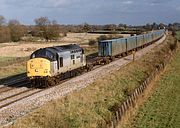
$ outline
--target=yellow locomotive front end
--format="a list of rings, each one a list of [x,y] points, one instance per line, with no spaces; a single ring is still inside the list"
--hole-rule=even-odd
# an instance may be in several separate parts
[[[48,59],[42,58],[32,58],[34,59],[30,59],[27,63],[27,76],[31,79],[33,79],[37,77],[46,77],[51,76],[50,69],[51,69],[50,66],[50,61]]]

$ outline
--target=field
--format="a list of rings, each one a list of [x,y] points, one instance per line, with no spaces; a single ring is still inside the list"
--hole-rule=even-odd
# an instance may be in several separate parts
[[[112,74],[105,79],[100,79],[95,82],[91,85],[84,89],[74,93],[70,94],[64,98],[59,100],[53,101],[47,104],[41,108],[23,118],[18,120],[12,127],[44,127],[42,128],[55,127],[86,128],[95,127],[99,127],[109,121],[110,117],[113,117],[113,112],[117,105],[121,103],[136,87],[140,85],[141,81],[145,79],[158,64],[162,62],[164,57],[168,54],[169,47],[169,43],[171,43],[175,40],[170,36],[167,41],[159,46],[154,50],[144,56],[143,58],[128,65],[121,70],[113,72]]]
[[[177,35],[176,36],[179,41],[180,39],[180,31],[176,32]]]
[[[7,57],[23,57],[28,56],[34,51],[37,49],[45,47],[48,47],[60,45],[71,44],[76,43],[74,44],[79,44],[83,47],[87,47],[88,45],[88,41],[92,39],[96,39],[103,34],[96,34],[74,33],[70,33],[66,35],[68,36],[66,37],[64,37],[57,41],[47,42],[42,42],[38,41],[34,42],[26,42],[8,43],[0,43],[0,56]],[[129,36],[127,35],[122,35],[125,36]]]
[[[6,77],[13,75],[14,75],[25,72],[26,63],[24,62],[29,58],[27,57],[4,57],[0,56],[0,79]]]
[[[155,89],[153,94],[149,97],[147,102],[139,109],[137,114],[129,125],[125,126],[126,127],[133,128],[179,128],[180,126],[180,79],[180,49],[175,57],[175,59],[166,69],[166,70],[160,79],[160,80],[155,83],[156,89]]]

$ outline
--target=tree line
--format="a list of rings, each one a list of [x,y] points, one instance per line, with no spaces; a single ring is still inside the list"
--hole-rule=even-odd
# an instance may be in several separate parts
[[[12,19],[13,20],[9,20],[9,21],[7,24],[5,18],[2,16],[0,16],[0,42],[8,42],[12,41],[15,42],[19,41],[21,37],[22,37],[26,30],[26,26],[22,25],[21,25],[19,21]]]
[[[5,42],[16,42],[20,41],[22,37],[25,37],[29,36],[42,38],[40,39],[48,41],[51,40],[56,40],[60,37],[60,33],[62,33],[62,36],[67,36],[65,35],[69,32],[74,32],[78,33],[83,32],[87,33],[89,32],[93,33],[108,32],[114,33],[112,32],[123,32],[125,33],[129,31],[134,31],[135,34],[141,34],[142,32],[164,28],[164,27],[170,30],[180,30],[180,23],[176,23],[170,24],[167,25],[162,23],[158,24],[154,22],[153,24],[147,23],[146,25],[138,26],[134,26],[123,24],[116,24],[96,25],[91,25],[87,23],[85,23],[78,25],[61,25],[56,22],[58,21],[48,19],[48,17],[41,17],[34,19],[34,21],[35,25],[25,25],[21,24],[18,20],[14,19],[12,19],[7,22],[5,18],[1,15],[0,16],[0,43]]]

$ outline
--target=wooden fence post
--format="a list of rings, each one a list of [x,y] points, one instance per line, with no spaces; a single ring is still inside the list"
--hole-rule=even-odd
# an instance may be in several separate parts
[[[116,119],[118,122],[120,118],[119,117],[119,113],[120,112],[116,111]]]
[[[124,113],[126,113],[127,107],[126,102],[124,102],[123,105],[124,105],[124,109],[125,109]]]
[[[119,111],[119,120],[121,120],[122,116],[122,110],[120,106]]]

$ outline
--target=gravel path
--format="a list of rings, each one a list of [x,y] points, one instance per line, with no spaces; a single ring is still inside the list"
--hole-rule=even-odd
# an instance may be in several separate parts
[[[2,125],[10,123],[8,122],[12,122],[17,118],[23,116],[28,113],[41,106],[49,101],[60,98],[66,95],[71,92],[75,91],[76,90],[77,91],[88,86],[90,84],[91,84],[98,79],[100,79],[104,78],[114,71],[117,70],[119,70],[124,66],[131,62],[132,62],[132,55],[130,55],[126,57],[113,62],[109,64],[96,69],[90,72],[84,74],[80,76],[75,77],[59,85],[49,89],[43,91],[39,93],[12,104],[8,106],[1,109],[0,110],[0,124]],[[141,50],[136,53],[136,59],[138,59],[143,55],[144,55],[156,46],[161,43],[166,39],[166,36],[164,36],[164,37],[155,43]]]

